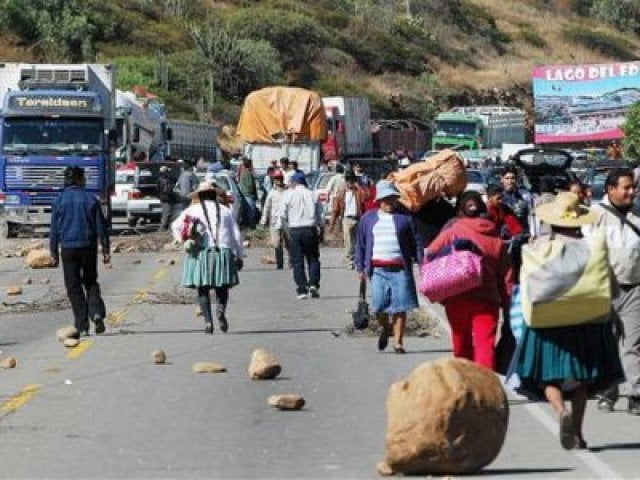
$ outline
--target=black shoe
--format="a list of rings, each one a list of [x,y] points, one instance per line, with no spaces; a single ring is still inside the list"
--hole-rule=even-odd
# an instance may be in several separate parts
[[[218,319],[220,326],[221,331],[225,334],[228,330],[228,322],[227,322],[225,314],[221,311],[218,315]]]
[[[636,396],[631,396],[629,397],[628,408],[628,413],[634,415],[640,415],[640,397]]]
[[[309,288],[309,293],[311,297],[316,299],[320,297],[319,291],[318,287],[313,286]]]
[[[378,341],[378,347],[379,351],[381,351],[385,350],[388,344],[389,336],[389,329],[382,326]]]
[[[96,335],[100,335],[106,332],[106,328],[103,317],[98,316],[94,318],[95,330]]]
[[[207,334],[213,334],[214,332],[214,327],[212,323],[207,323],[206,325],[205,323],[205,328],[204,333]]]

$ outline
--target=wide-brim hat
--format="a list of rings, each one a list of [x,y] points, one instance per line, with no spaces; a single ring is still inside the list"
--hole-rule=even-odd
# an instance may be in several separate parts
[[[598,217],[597,213],[580,204],[580,200],[577,194],[567,192],[560,192],[552,202],[541,205],[536,208],[536,214],[541,221],[547,224],[554,226],[568,228],[577,228],[581,226],[591,224],[597,221]]]
[[[219,187],[211,182],[207,181],[203,181],[198,185],[197,189],[192,192],[188,195],[192,200],[197,198],[200,194],[208,192],[213,192],[220,193]]]
[[[382,200],[386,198],[395,197],[399,197],[401,196],[399,192],[394,184],[387,180],[380,180],[376,185],[376,196],[375,200],[378,201]]]

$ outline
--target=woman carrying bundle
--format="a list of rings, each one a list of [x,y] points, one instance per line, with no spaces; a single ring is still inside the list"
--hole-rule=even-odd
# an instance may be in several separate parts
[[[239,283],[238,272],[243,267],[243,243],[239,228],[229,208],[221,202],[226,201],[226,193],[209,182],[204,182],[191,194],[192,204],[172,223],[172,233],[176,240],[184,243],[185,254],[182,281],[184,287],[197,289],[198,303],[205,320],[205,334],[212,334],[214,329],[210,295],[211,289],[215,291],[217,303],[216,315],[221,331],[225,333],[228,329],[226,310],[229,297],[229,289]]]

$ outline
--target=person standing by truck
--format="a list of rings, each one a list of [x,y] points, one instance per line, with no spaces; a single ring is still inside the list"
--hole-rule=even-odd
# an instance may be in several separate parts
[[[196,190],[199,184],[198,178],[195,174],[193,165],[189,163],[183,163],[183,169],[178,179],[174,190],[177,196],[174,215],[177,216],[190,205],[191,201],[190,195]]]
[[[89,336],[89,319],[95,323],[95,333],[99,335],[105,332],[106,308],[100,292],[100,287],[97,281],[97,270],[98,240],[102,247],[103,263],[110,268],[110,254],[109,227],[97,198],[85,190],[86,180],[84,170],[79,167],[67,167],[64,172],[65,180],[65,189],[53,205],[49,240],[52,265],[57,266],[62,258],[65,285],[74,316],[74,324],[78,332],[78,336]]]
[[[335,196],[332,206],[332,214],[329,227],[329,232],[333,233],[336,224],[339,219],[341,220],[343,233],[345,254],[345,264],[347,268],[353,269],[355,265],[354,262],[356,235],[359,221],[365,210],[365,202],[367,199],[367,193],[358,183],[356,175],[350,171],[345,174],[345,186],[339,190]]]
[[[176,194],[174,193],[175,183],[169,174],[169,168],[165,166],[160,167],[159,176],[157,183],[157,194],[161,203],[162,213],[160,229],[164,231],[168,231],[170,222],[173,220],[175,203],[176,203]]]

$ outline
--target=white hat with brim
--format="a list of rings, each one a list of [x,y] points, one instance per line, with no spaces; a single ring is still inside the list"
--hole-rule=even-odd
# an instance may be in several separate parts
[[[568,192],[560,192],[552,202],[544,204],[536,208],[536,214],[541,221],[552,226],[567,228],[578,228],[584,225],[592,224],[598,220],[598,214],[586,207],[580,204],[579,198],[576,194]]]
[[[192,192],[188,195],[191,199],[197,198],[201,193],[210,192],[218,192],[219,188],[211,182],[207,181],[203,181],[198,185],[197,189]]]
[[[376,196],[375,200],[378,201],[388,198],[393,197],[399,197],[401,196],[399,192],[394,184],[387,180],[380,180],[376,185]]]

